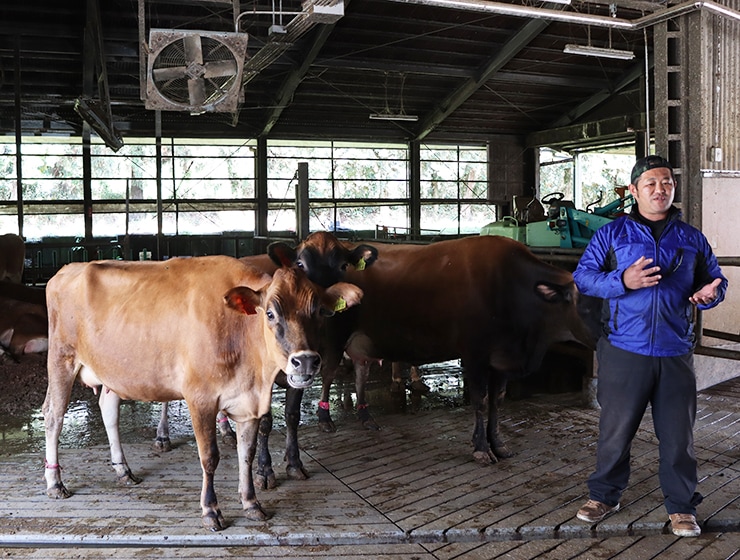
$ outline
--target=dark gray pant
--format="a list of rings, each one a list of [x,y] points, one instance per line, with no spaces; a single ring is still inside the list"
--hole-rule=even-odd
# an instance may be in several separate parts
[[[662,358],[639,355],[614,347],[603,337],[597,345],[598,371],[597,399],[601,407],[596,471],[588,478],[590,498],[612,506],[618,504],[629,479],[631,444],[646,410],[651,403],[655,433],[659,441],[659,479],[668,513],[696,513],[696,507],[703,499],[697,492],[697,461],[694,453],[693,430],[696,413],[696,381],[693,365],[693,353],[680,356]]]

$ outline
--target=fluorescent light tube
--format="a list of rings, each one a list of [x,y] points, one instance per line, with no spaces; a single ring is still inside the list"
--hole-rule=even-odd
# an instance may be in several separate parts
[[[372,120],[400,121],[408,121],[413,122],[418,121],[418,116],[416,115],[398,114],[380,113],[378,114],[370,114],[369,118]]]
[[[564,49],[563,52],[567,54],[573,54],[625,60],[630,60],[634,58],[634,53],[631,51],[608,48],[604,48],[585,45],[567,44]]]

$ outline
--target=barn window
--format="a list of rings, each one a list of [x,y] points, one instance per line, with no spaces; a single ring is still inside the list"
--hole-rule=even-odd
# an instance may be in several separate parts
[[[429,145],[420,150],[420,198],[421,202],[420,219],[420,226],[423,233],[427,231],[448,234],[477,233],[483,225],[496,219],[494,208],[488,204],[488,157],[486,148],[482,146],[437,146]]]

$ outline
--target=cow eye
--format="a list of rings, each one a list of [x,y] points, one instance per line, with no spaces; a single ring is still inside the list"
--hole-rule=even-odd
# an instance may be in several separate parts
[[[268,320],[272,321],[275,319],[275,315],[274,311],[270,310],[267,310],[266,312],[266,316],[268,319]]]
[[[350,264],[346,262],[342,264],[340,268],[341,268],[342,271],[346,271],[349,265]]]
[[[302,261],[298,260],[297,262],[296,260],[296,266],[300,269],[305,269],[305,265]]]

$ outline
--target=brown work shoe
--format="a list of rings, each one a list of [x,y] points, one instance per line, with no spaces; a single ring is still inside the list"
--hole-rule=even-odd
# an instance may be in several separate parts
[[[618,511],[621,505],[617,504],[613,507],[595,500],[589,499],[579,510],[577,514],[577,518],[586,522],[595,523],[602,521],[607,516]]]
[[[671,530],[674,535],[681,537],[697,537],[702,533],[694,515],[685,513],[676,513],[669,515]]]

